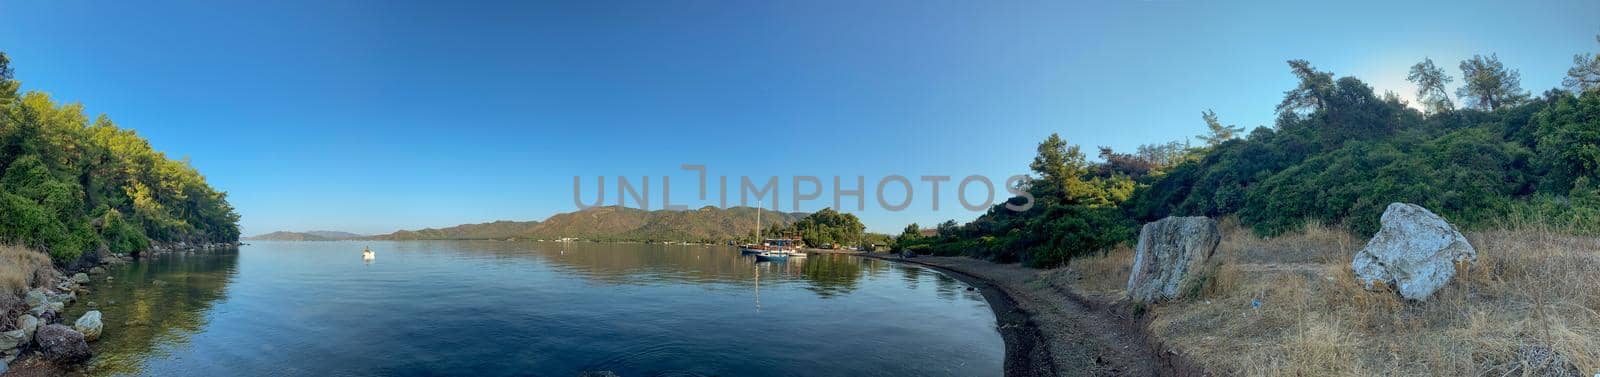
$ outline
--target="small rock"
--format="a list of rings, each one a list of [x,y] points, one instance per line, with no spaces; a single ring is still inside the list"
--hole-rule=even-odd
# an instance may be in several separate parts
[[[91,355],[83,334],[63,325],[53,324],[41,327],[36,334],[36,343],[39,347],[40,354],[46,359],[60,365],[71,365],[87,360]]]
[[[86,303],[87,306],[91,308],[95,308],[98,307],[97,303],[93,301],[90,301]]]
[[[76,301],[76,296],[75,292],[69,291],[68,292],[56,294],[51,294],[47,295],[47,301],[54,303],[68,303]]]
[[[24,331],[24,343],[32,343],[35,333],[41,321],[38,318],[31,315],[24,314],[18,318],[15,322],[17,329]]]
[[[97,310],[92,310],[87,312],[76,321],[74,322],[73,329],[83,334],[86,341],[94,341],[98,339],[101,334],[103,328],[103,324],[101,320],[101,312]]]
[[[26,335],[25,331],[19,329],[5,332],[0,332],[0,350],[8,351],[19,347],[25,344],[25,339]]]
[[[43,291],[36,289],[35,290],[31,290],[26,293],[25,302],[30,308],[44,305],[49,301],[48,298]]]
[[[90,274],[103,274],[107,271],[102,267],[97,266],[92,268],[89,271]]]
[[[88,274],[80,272],[72,276],[71,282],[79,284],[85,284],[90,282],[90,278],[89,278]]]
[[[168,283],[162,280],[155,280],[150,283],[154,286],[164,286]]]

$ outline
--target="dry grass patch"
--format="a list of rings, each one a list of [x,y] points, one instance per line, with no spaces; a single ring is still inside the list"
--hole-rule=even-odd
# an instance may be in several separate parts
[[[1152,307],[1150,331],[1213,372],[1226,375],[1317,375],[1557,376],[1576,370],[1581,377],[1600,373],[1600,238],[1573,236],[1540,227],[1468,233],[1468,237],[1479,253],[1478,264],[1460,266],[1455,280],[1426,302],[1407,302],[1392,292],[1365,291],[1349,269],[1350,260],[1366,241],[1333,227],[1313,224],[1302,231],[1270,239],[1257,238],[1231,220],[1223,221],[1224,236],[1215,258],[1220,264],[1199,296]],[[1107,257],[1076,260],[1066,270],[1075,276],[1075,289],[1104,294],[1122,294],[1132,259],[1132,249],[1118,249]]]
[[[56,272],[52,267],[48,255],[19,246],[0,244],[0,291],[9,294],[21,294],[38,283],[52,281],[56,276]]]

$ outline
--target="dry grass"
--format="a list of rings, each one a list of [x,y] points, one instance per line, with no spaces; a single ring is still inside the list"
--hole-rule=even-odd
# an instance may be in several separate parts
[[[1370,292],[1362,288],[1349,269],[1349,261],[1366,241],[1336,228],[1314,224],[1295,234],[1269,239],[1257,238],[1231,220],[1223,221],[1223,238],[1215,259],[1219,265],[1200,296],[1155,306],[1150,331],[1214,372],[1226,375],[1317,375],[1555,376],[1575,369],[1588,377],[1600,372],[1600,239],[1575,236],[1536,226],[1467,234],[1480,255],[1477,264],[1460,266],[1456,278],[1427,302],[1407,302],[1392,292]],[[1122,295],[1132,258],[1130,249],[1119,249],[1107,257],[1075,260],[1067,273],[1075,275],[1074,288],[1101,295]]]
[[[37,284],[52,281],[56,276],[56,271],[52,267],[48,256],[39,252],[19,246],[0,244],[0,291],[11,294],[21,294]]]

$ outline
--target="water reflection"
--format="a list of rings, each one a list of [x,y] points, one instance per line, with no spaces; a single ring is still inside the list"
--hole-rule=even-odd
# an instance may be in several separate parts
[[[667,245],[512,242],[260,242],[235,253],[162,257],[113,269],[114,283],[99,283],[83,300],[103,304],[107,326],[90,373],[201,376],[232,375],[309,376],[344,375],[577,375],[584,371],[611,371],[621,375],[773,375],[977,376],[998,374],[1003,346],[983,298],[956,281],[920,268],[844,255],[813,255],[784,262],[759,262],[728,247]],[[383,256],[381,261],[360,261],[366,245]],[[906,313],[918,313],[918,321],[902,321]]]
[[[207,325],[206,313],[217,301],[226,299],[226,291],[237,272],[238,249],[227,249],[198,254],[174,254],[162,255],[111,268],[105,276],[95,276],[90,292],[80,297],[80,302],[69,309],[66,318],[71,320],[90,310],[101,310],[106,327],[101,339],[91,344],[96,355],[91,361],[90,370],[94,375],[135,374],[140,372],[142,362],[149,357],[165,355],[172,347],[181,347],[189,343],[189,339]],[[89,308],[89,302],[95,303],[98,308]]]

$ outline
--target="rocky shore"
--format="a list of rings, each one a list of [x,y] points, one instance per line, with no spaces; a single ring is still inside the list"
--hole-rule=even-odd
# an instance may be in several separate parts
[[[90,258],[84,258],[62,270],[44,273],[55,278],[42,282],[38,282],[18,299],[12,299],[13,307],[0,309],[3,313],[21,313],[8,318],[10,323],[0,323],[0,372],[0,374],[30,376],[50,376],[79,374],[82,366],[92,355],[89,343],[98,340],[106,327],[100,311],[90,310],[75,318],[65,318],[66,308],[80,303],[79,296],[89,292],[96,282],[113,281],[114,277],[107,274],[108,268],[133,261],[134,257],[127,254],[101,252]],[[140,259],[163,254],[192,253],[235,247],[238,243],[180,243],[152,245],[150,250],[141,253]],[[96,307],[95,303],[82,303],[92,309]]]

